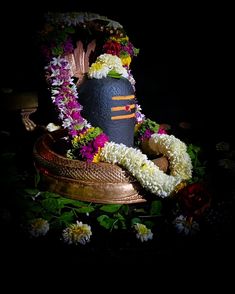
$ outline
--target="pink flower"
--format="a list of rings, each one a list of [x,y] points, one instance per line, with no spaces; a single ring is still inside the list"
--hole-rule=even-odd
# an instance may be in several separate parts
[[[158,133],[159,134],[167,134],[166,130],[162,128],[159,128]]]
[[[103,133],[100,134],[94,139],[93,144],[94,148],[98,151],[99,146],[100,148],[104,147],[105,143],[108,142],[109,139],[107,135]]]

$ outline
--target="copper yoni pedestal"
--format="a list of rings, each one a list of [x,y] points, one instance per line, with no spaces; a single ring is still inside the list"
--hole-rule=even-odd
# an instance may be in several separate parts
[[[137,203],[147,201],[139,193],[142,189],[139,183],[125,170],[118,165],[100,162],[101,163],[89,163],[78,160],[69,159],[59,154],[52,149],[56,142],[65,134],[59,130],[54,132],[45,134],[36,141],[33,152],[36,169],[41,173],[41,181],[44,187],[53,192],[58,193],[67,197],[78,200],[98,203],[117,204],[126,204]]]

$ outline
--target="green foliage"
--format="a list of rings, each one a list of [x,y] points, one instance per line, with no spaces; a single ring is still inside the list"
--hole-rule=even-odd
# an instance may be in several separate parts
[[[135,217],[131,219],[131,224],[134,225],[138,223],[141,223],[141,219],[137,217]]]
[[[108,230],[112,230],[112,228],[115,222],[115,219],[110,217],[107,215],[100,215],[97,219],[97,220],[101,226]]]
[[[156,122],[149,119],[147,119],[143,121],[139,126],[137,124],[137,129],[136,129],[134,138],[135,140],[135,145],[139,147],[142,141],[143,137],[148,129],[151,133],[157,133],[159,129],[159,124],[156,123]]]
[[[36,218],[42,218],[46,220],[50,223],[50,227],[56,229],[62,229],[70,224],[74,223],[78,220],[84,220],[89,223],[92,220],[92,226],[95,226],[95,222],[100,226],[110,231],[119,229],[122,230],[130,229],[136,223],[143,223],[153,226],[154,223],[151,222],[151,218],[161,215],[162,204],[160,200],[155,200],[149,205],[144,205],[147,207],[141,207],[142,205],[109,204],[97,204],[69,199],[58,194],[47,191],[41,191],[35,188],[25,188],[18,195],[20,203],[21,209],[24,213],[22,217],[23,222],[27,223]],[[147,217],[149,219],[143,219],[143,216]]]
[[[152,201],[150,208],[150,215],[155,216],[159,216],[161,215],[162,207],[162,202],[159,200],[156,200]]]
[[[117,212],[120,208],[122,205],[118,204],[109,204],[107,205],[102,205],[100,208],[100,210],[107,212],[114,213],[112,212]]]
[[[140,49],[138,48],[134,48],[134,56],[137,56],[139,53]]]
[[[95,127],[95,128],[88,132],[85,136],[80,139],[79,138],[79,142],[74,142],[73,140],[72,144],[73,142],[73,148],[76,149],[81,148],[81,147],[86,145],[90,142],[100,134],[103,132],[99,127]]]
[[[193,175],[191,181],[190,179],[190,183],[194,183],[199,181],[203,179],[205,175],[206,169],[206,162],[202,163],[200,159],[200,155],[202,151],[200,147],[193,144],[189,144],[187,147],[187,151],[191,159],[192,164],[193,168]]]

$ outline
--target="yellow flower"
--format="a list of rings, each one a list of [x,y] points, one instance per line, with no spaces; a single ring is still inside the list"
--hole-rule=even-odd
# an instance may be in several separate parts
[[[141,123],[137,123],[136,125],[135,123],[134,131],[136,132],[140,129],[141,125]]]
[[[187,185],[188,184],[184,181],[183,181],[177,185],[176,186],[174,189],[175,193],[177,193]]]
[[[125,57],[121,57],[122,65],[124,66],[128,66],[128,68],[131,62],[131,57],[129,56],[123,56]]]
[[[102,62],[95,62],[97,63],[92,63],[90,70],[91,71],[97,71],[101,70],[104,65],[104,63]]]
[[[75,136],[72,141],[72,143],[73,145],[77,143],[79,141],[79,137],[77,136]]]
[[[96,163],[100,162],[100,157],[101,149],[102,148],[98,147],[98,152],[95,154],[93,159],[92,162]]]
[[[94,129],[96,128],[92,127],[88,129],[83,133],[78,136],[75,136],[72,141],[72,144],[75,145],[90,133],[94,131]]]
[[[126,42],[130,41],[129,40],[129,37],[127,36],[123,37],[111,36],[110,39],[119,43]]]

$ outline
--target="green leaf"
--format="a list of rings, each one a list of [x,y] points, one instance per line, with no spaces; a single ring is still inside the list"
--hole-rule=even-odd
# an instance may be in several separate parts
[[[90,203],[86,202],[79,201],[75,200],[71,200],[71,202],[70,202],[73,206],[78,207],[85,207],[90,206]]]
[[[65,206],[56,199],[54,198],[48,198],[43,200],[42,201],[42,206],[46,209],[52,213],[60,213],[60,209],[64,207]]]
[[[142,223],[148,228],[151,229],[154,227],[155,223],[153,221],[147,220]]]
[[[136,223],[141,223],[141,222],[140,218],[134,217],[136,218],[132,218],[131,221],[131,225],[138,224]]]
[[[77,212],[80,213],[90,213],[94,211],[95,209],[94,208],[90,206],[85,206],[87,207],[82,207],[74,210]]]
[[[111,229],[112,228],[115,221],[115,219],[108,217],[110,216],[104,215],[102,215],[98,217],[97,220],[101,226],[107,229]]]
[[[121,225],[121,229],[126,229],[126,221],[124,216],[118,212],[119,213],[115,214],[115,224],[114,228],[116,229],[120,227],[118,226]]]
[[[140,49],[136,48],[134,48],[134,56],[137,56],[139,53]]]
[[[44,212],[42,212],[40,217],[48,221],[49,222],[53,219],[53,215],[51,213],[43,211]]]
[[[129,206],[127,205],[122,205],[122,208],[121,206],[120,210],[123,214],[128,215],[129,211]]]
[[[45,192],[41,192],[41,196],[44,198],[59,198],[62,196],[60,195],[59,194],[47,191],[43,191]]]
[[[35,196],[39,191],[38,189],[34,189],[27,188],[23,190],[25,191],[24,192],[31,196]]]
[[[137,213],[146,213],[145,209],[143,208],[137,208],[133,210]]]
[[[162,206],[162,202],[159,200],[154,200],[151,204],[150,210],[150,214],[153,215],[157,215],[157,216],[161,215]]]
[[[61,197],[60,199],[59,197],[60,204],[61,202],[64,206],[65,205],[69,204],[74,205],[74,202],[75,200],[67,198],[65,198]]]
[[[57,56],[62,54],[63,53],[63,49],[60,47],[55,47],[51,49],[53,50],[52,51],[53,55]]]
[[[73,223],[73,222],[75,218],[74,213],[71,211],[67,212],[62,213],[60,217],[59,216],[59,220],[63,222],[67,225]]]
[[[86,203],[81,201],[78,201],[73,199],[61,197],[61,198],[58,199],[59,202],[64,205],[69,206],[72,208],[73,207],[86,207],[90,205],[90,203]]]
[[[35,215],[36,213],[37,215],[41,213],[42,213],[43,209],[40,205],[38,205],[35,203],[32,203],[28,204],[28,210],[33,213],[34,213],[34,217]]]
[[[121,78],[122,75],[113,70],[109,71],[110,72],[106,75],[109,77],[116,78]]]
[[[106,204],[108,205],[104,205],[100,207],[100,210],[107,212],[113,213],[118,211],[122,205],[120,204]]]
[[[123,215],[119,213],[118,213],[114,215],[114,217],[121,221],[125,221],[125,219]]]

